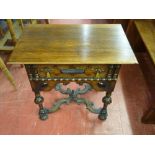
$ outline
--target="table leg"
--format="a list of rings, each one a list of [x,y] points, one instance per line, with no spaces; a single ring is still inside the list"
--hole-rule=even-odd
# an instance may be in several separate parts
[[[44,108],[43,104],[44,100],[44,98],[40,95],[40,91],[42,87],[42,85],[38,85],[40,86],[37,86],[37,88],[33,90],[35,94],[35,98],[34,101],[37,105],[38,103],[39,109],[39,115],[41,120],[46,120],[48,117],[48,109]]]
[[[104,104],[104,105],[99,115],[98,116],[99,119],[102,120],[106,120],[106,119],[108,115],[107,111],[107,107],[112,101],[111,96],[111,92],[106,92],[106,96],[104,97],[103,97],[102,101]]]

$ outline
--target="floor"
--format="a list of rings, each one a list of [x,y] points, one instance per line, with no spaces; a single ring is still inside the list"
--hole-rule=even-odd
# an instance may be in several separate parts
[[[74,103],[67,105],[62,106],[60,110],[53,114],[49,114],[49,118],[45,121],[41,121],[38,117],[38,107],[33,103],[34,95],[31,89],[26,73],[25,68],[18,65],[8,65],[9,70],[10,70],[14,77],[17,85],[17,90],[15,90],[3,74],[1,71],[0,74],[0,134],[34,134],[32,135],[41,134],[98,134],[103,134],[107,135],[112,134],[155,134],[155,125],[141,123],[141,118],[143,114],[149,107],[152,101],[150,95],[150,91],[144,79],[144,77],[139,65],[123,65],[121,69],[119,77],[117,82],[116,87],[112,95],[113,102],[109,105],[108,110],[108,117],[106,121],[102,121],[98,120],[97,115],[93,114],[86,110],[85,105],[78,105]],[[58,99],[64,97],[58,92],[54,90],[48,92],[42,92],[42,94],[45,98],[45,104],[48,108],[54,102]],[[94,102],[99,106],[102,106],[102,98],[105,94],[101,92],[92,91],[87,94],[83,96]],[[79,85],[72,83],[67,86],[73,88],[71,89],[76,89]],[[54,21],[50,23],[57,23],[61,20]],[[78,22],[89,22],[87,21],[80,21]]]

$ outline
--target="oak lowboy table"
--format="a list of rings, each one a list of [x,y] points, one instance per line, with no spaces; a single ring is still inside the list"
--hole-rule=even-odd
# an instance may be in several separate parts
[[[24,28],[23,34],[20,38],[12,54],[9,61],[10,64],[24,64],[33,90],[35,94],[35,98],[34,102],[39,105],[39,113],[40,119],[44,120],[48,118],[48,114],[57,111],[62,104],[67,104],[71,101],[74,101],[78,104],[84,103],[89,111],[98,115],[99,119],[104,120],[107,118],[107,107],[112,101],[111,94],[114,89],[119,72],[121,64],[133,64],[137,63],[135,56],[129,44],[121,25],[117,24],[109,24],[91,25],[87,24],[81,25],[43,25],[30,25]],[[51,108],[47,109],[43,105],[44,98],[40,95],[40,91],[49,91],[54,88],[62,93],[68,95],[68,97],[57,101],[56,103],[52,104]],[[93,88],[99,91],[106,91],[106,95],[103,98],[103,104],[102,108],[96,108],[92,102],[78,96],[89,91]],[[69,88],[66,90],[61,87],[73,81],[85,87],[82,89],[72,90]]]

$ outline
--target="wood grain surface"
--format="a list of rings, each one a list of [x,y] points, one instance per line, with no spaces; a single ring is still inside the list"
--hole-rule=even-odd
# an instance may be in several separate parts
[[[66,25],[50,24],[47,25],[43,24],[29,25],[25,27],[23,33],[18,42],[10,58],[9,63],[12,64],[133,64],[138,63],[128,41],[124,32],[120,24],[82,24],[80,25],[76,24],[72,25],[64,24]]]

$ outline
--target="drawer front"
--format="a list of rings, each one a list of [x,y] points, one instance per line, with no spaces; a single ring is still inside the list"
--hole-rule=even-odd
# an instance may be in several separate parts
[[[45,88],[43,90],[47,91],[53,89],[56,85],[58,83],[62,82],[63,84],[67,84],[70,82],[74,82],[74,81],[79,84],[88,83],[93,86],[94,89],[97,90],[101,91],[105,90],[106,92],[107,87],[107,85],[105,89],[98,87],[98,83],[100,82],[107,81],[108,85],[113,89],[115,85],[120,67],[120,65],[25,65],[27,72],[31,85],[32,89],[33,89],[39,84],[37,83],[43,82],[48,84],[49,85]]]
[[[53,79],[57,79],[61,78],[66,79],[76,79],[74,80],[81,78],[81,79],[85,78],[92,79],[98,79],[105,78],[107,76],[108,70],[108,65],[35,65],[32,70],[31,68],[30,71],[36,79],[38,76],[38,78]]]

